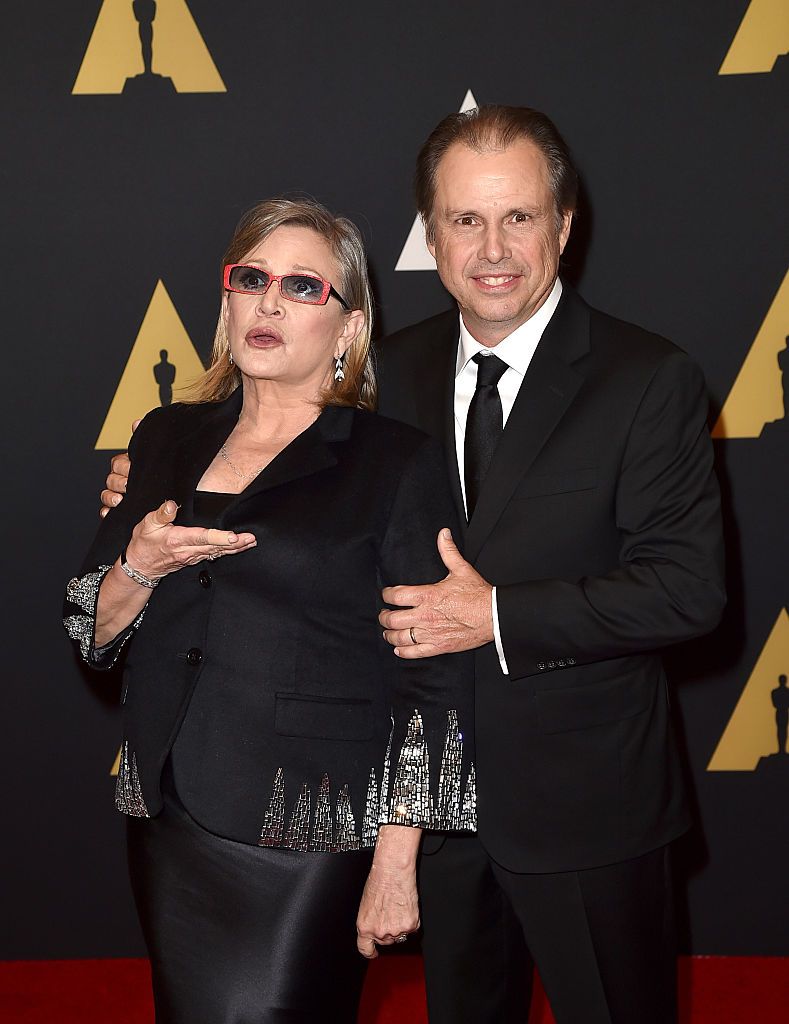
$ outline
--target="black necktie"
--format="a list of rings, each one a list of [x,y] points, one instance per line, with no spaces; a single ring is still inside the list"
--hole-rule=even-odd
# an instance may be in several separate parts
[[[495,449],[503,430],[503,411],[497,384],[501,377],[508,368],[507,364],[495,355],[485,355],[479,353],[472,358],[478,367],[476,388],[469,407],[465,435],[465,482],[467,518],[471,519],[479,494],[482,483],[486,475]]]

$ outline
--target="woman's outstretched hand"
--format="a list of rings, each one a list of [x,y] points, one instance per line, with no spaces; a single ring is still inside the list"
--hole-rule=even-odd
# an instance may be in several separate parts
[[[420,928],[419,907],[416,880],[416,860],[422,829],[394,825],[381,827],[372,866],[366,882],[357,917],[357,947],[361,955],[370,960],[378,956],[376,945],[389,945],[402,941]]]
[[[215,559],[222,556],[241,553],[255,546],[257,542],[253,534],[197,527],[182,527],[174,524],[178,509],[176,502],[168,499],[158,508],[147,514],[134,529],[126,550],[128,564],[151,579],[158,579],[189,565],[193,565],[206,559]]]
[[[197,527],[181,527],[173,524],[179,508],[175,501],[167,500],[158,508],[149,513],[135,527],[126,549],[128,566],[153,582],[188,565],[193,565],[207,559],[244,552],[257,544],[252,533],[240,533]],[[122,570],[119,558],[102,581],[97,602],[94,639],[97,647],[107,644],[122,632],[141,612],[153,592],[138,581],[132,579]]]

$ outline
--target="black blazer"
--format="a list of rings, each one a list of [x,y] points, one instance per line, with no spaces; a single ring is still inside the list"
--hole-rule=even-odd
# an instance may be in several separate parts
[[[123,697],[124,743],[117,792],[119,809],[145,817],[161,810],[160,773],[171,750],[176,790],[190,813],[209,830],[243,842],[321,851],[373,846],[379,823],[390,822],[453,829],[473,829],[475,796],[471,749],[473,664],[470,655],[456,655],[418,662],[397,660],[377,624],[382,586],[407,581],[433,582],[446,574],[435,547],[439,528],[456,523],[441,447],[424,434],[385,418],[347,408],[329,407],[242,492],[215,522],[219,528],[254,532],[258,546],[242,554],[185,568],[165,578],[153,593],[141,618],[113,643],[96,652],[92,644],[98,584],[143,516],[169,497],[180,504],[177,523],[194,525],[194,487],[235,424],[241,407],[241,389],[221,404],[169,406],[150,413],[135,433],[130,449],[132,468],[125,501],[105,518],[79,576],[67,588],[66,626],[88,663],[109,667],[125,646]]]
[[[515,871],[574,871],[631,858],[665,843],[688,828],[689,818],[669,717],[669,698],[658,649],[713,629],[725,603],[719,498],[707,425],[703,375],[687,355],[666,340],[592,309],[568,286],[540,342],[520,390],[464,538],[465,555],[497,590],[499,620],[509,675],[503,675],[493,643],[476,651],[476,729],[480,838],[494,859]],[[463,510],[454,443],[453,392],[459,330],[457,313],[451,311],[400,332],[382,343],[381,412],[422,428],[445,443],[456,507]]]

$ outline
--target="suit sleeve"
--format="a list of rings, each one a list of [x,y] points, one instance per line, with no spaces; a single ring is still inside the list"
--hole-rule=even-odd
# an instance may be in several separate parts
[[[713,452],[706,421],[707,405],[703,375],[686,355],[676,351],[659,365],[644,393],[630,429],[621,466],[614,512],[621,539],[619,566],[607,575],[585,577],[577,580],[543,579],[497,587],[497,603],[504,651],[512,677],[525,676],[564,665],[588,663],[656,649],[706,633],[717,625],[725,604],[723,546],[719,492],[713,469]]]
[[[467,652],[417,660],[398,659],[385,644],[392,724],[384,768],[379,824],[403,824],[439,830],[470,831],[476,830],[476,799],[473,754],[473,657]],[[402,472],[381,552],[381,585],[436,583],[447,574],[437,550],[438,530],[447,526],[456,531],[456,515],[449,489],[443,451],[436,441],[427,438]]]
[[[141,507],[138,483],[144,472],[146,460],[145,452],[149,441],[153,416],[149,414],[138,427],[129,443],[129,455],[132,463],[125,497],[119,506],[110,510],[103,519],[79,573],[67,583],[62,621],[67,633],[74,642],[83,661],[93,669],[108,670],[115,664],[123,648],[131,639],[143,620],[145,608],[130,625],[110,642],[100,647],[95,646],[96,609],[101,583],[127,544],[136,525],[151,509]]]

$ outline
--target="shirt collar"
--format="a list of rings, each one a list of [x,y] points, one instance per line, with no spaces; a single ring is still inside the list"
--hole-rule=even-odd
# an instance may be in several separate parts
[[[460,375],[474,355],[481,351],[493,352],[511,368],[524,376],[542,335],[558,305],[562,292],[561,281],[557,278],[548,297],[541,307],[526,321],[505,338],[494,348],[490,349],[478,342],[469,332],[460,313],[460,343],[458,349],[456,365],[456,377]]]

